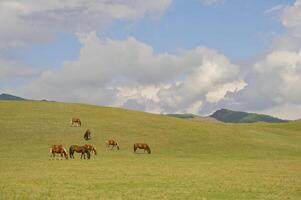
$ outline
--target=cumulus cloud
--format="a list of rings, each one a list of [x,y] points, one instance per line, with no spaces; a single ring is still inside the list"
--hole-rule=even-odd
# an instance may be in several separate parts
[[[34,98],[40,99],[45,98],[66,101],[74,101],[113,106],[121,106],[153,112],[190,112],[197,113],[202,107],[202,103],[208,99],[213,99],[217,101],[223,98],[227,91],[233,91],[242,88],[236,84],[242,81],[239,76],[239,67],[233,64],[224,56],[214,50],[203,47],[190,50],[182,50],[175,54],[162,53],[157,55],[152,48],[152,47],[133,38],[128,38],[127,40],[117,41],[106,39],[101,39],[93,32],[89,34],[82,34],[78,35],[79,39],[83,46],[81,50],[79,59],[74,61],[65,62],[62,68],[57,70],[47,70],[41,73],[37,80],[26,86],[19,89],[18,93],[29,94]]]
[[[282,24],[287,28],[291,35],[298,37],[301,37],[300,32],[301,34],[301,12],[300,14],[301,6],[301,0],[296,0],[294,4],[291,6],[287,6],[284,11],[284,13],[282,19]]]
[[[36,42],[43,42],[52,40],[57,32],[69,32],[73,33],[82,32],[86,32],[102,30],[106,25],[114,20],[135,20],[144,16],[158,16],[171,4],[171,0],[144,0],[146,1],[136,0],[129,1],[123,0],[91,0],[87,1],[77,0],[29,0],[25,1],[19,0],[0,0],[0,50],[3,49],[22,47],[28,44]]]
[[[272,113],[279,117],[294,119],[298,114],[300,118],[301,93],[299,87],[301,83],[301,4],[301,0],[297,0],[293,5],[282,7],[283,12],[281,18],[281,22],[286,29],[285,33],[275,37],[273,43],[269,52],[254,61],[250,65],[250,69],[244,79],[247,85],[244,89],[237,92],[228,92],[225,99],[219,102],[219,107],[228,107],[239,110],[246,110],[251,111]],[[289,108],[285,114],[283,107],[284,108]],[[296,109],[292,109],[295,105]]]
[[[164,105],[163,109],[167,112],[173,112],[176,110],[179,112],[186,112],[199,113],[202,107],[201,106],[204,101],[206,101],[206,96],[210,98],[218,98],[223,99],[223,95],[220,96],[214,92],[217,88],[221,87],[225,87],[226,91],[233,89],[229,87],[226,88],[230,84],[239,81],[239,67],[230,63],[228,59],[222,55],[213,50],[205,48],[197,48],[194,53],[198,55],[198,59],[199,63],[187,76],[183,81],[172,84],[172,86],[166,89],[159,90],[159,96],[162,101]]]
[[[301,83],[301,52],[273,51],[265,56],[263,60],[257,61],[254,66],[253,71],[249,73],[249,78],[247,81],[248,84],[245,89],[230,95],[233,99],[236,104],[237,109],[258,110],[262,110],[269,109],[273,107],[288,104],[290,103],[295,104],[301,104],[301,93],[299,90],[299,86]]]
[[[0,59],[0,80],[7,79],[18,77],[32,76],[38,73],[37,72],[37,71],[31,68],[21,67],[20,68],[20,64],[15,61],[12,60],[8,60]]]
[[[11,60],[4,59],[0,59],[0,89],[4,90],[4,89],[10,85],[17,85],[21,83],[25,80],[29,80],[35,77],[39,74],[40,71],[36,69],[29,67],[23,66],[19,63],[15,61]]]

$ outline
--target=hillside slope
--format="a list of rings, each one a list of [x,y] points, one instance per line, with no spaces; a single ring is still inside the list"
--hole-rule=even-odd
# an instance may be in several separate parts
[[[3,93],[1,94],[0,95],[0,100],[26,100],[26,99],[16,96],[8,94]]]
[[[213,123],[202,121],[193,121],[117,108],[100,107],[87,105],[49,102],[15,101],[0,101],[0,108],[0,178],[0,199],[72,199],[196,199],[269,199],[278,200],[287,198],[296,200],[301,198],[301,144],[301,122],[278,123],[236,124]],[[98,154],[88,161],[79,159],[79,154],[74,160],[48,161],[48,149],[51,144],[62,144],[67,148],[73,144],[84,144],[83,133],[88,127],[92,133],[92,138],[89,142],[97,147]],[[138,154],[133,154],[133,146],[134,142],[145,142],[151,145],[152,155],[144,154],[142,150]],[[110,138],[118,139],[121,151],[109,151],[105,149],[104,141]],[[70,127],[70,117],[80,117],[83,123],[83,127]]]

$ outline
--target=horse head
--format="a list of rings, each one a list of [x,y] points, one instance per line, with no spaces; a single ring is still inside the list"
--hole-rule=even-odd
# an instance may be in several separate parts
[[[63,152],[65,159],[68,159],[68,154],[66,149],[64,148],[63,147]]]
[[[97,152],[95,147],[93,147],[92,150],[93,151],[96,156],[97,154]]]

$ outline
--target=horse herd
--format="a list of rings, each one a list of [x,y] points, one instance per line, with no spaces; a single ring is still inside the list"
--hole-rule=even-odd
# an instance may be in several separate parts
[[[91,152],[95,154],[93,155],[97,155],[97,153],[96,148],[92,145],[90,144],[86,144],[82,146],[78,145],[71,145],[69,148],[69,157],[74,160],[74,153],[76,152],[81,154],[81,160],[82,158],[86,159],[86,155],[89,160],[91,156]],[[66,149],[63,145],[59,144],[56,144],[51,146],[49,150],[50,158],[55,158],[56,154],[60,154],[61,158],[65,157],[65,159],[68,159],[68,153]],[[142,149],[148,153],[149,154],[151,154],[151,151],[149,145],[145,143],[135,143],[134,146],[134,151],[135,153],[137,149]],[[116,140],[111,139],[106,141],[105,142],[106,147],[108,150],[111,146],[111,150],[115,148],[115,146],[118,151],[120,149],[119,144]],[[80,127],[82,124],[80,119],[78,118],[72,118],[71,121],[71,126]],[[91,139],[91,132],[88,128],[84,134],[84,139],[87,141]]]

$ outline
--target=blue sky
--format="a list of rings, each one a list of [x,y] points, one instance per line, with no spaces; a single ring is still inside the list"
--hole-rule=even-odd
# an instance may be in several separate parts
[[[198,0],[192,0],[188,1],[180,0],[175,0],[162,16],[150,18],[146,17],[138,21],[118,20],[107,26],[105,30],[97,32],[100,37],[121,40],[125,39],[129,37],[134,37],[139,40],[152,46],[157,53],[167,52],[173,53],[180,49],[190,49],[199,46],[204,46],[216,49],[228,57],[233,60],[242,60],[260,54],[265,51],[270,43],[271,34],[285,32],[281,23],[277,18],[275,14],[268,14],[264,12],[276,5],[282,4],[284,5],[291,4],[293,0],[269,0],[265,1],[239,0],[228,0],[225,2],[212,5],[204,5]],[[81,46],[78,41],[75,35],[71,33],[60,32],[56,34],[56,38],[47,43],[37,44],[33,44],[25,48],[9,53],[8,56],[20,59],[30,65],[41,67],[60,67],[64,61],[78,58]]]
[[[284,1],[280,0],[257,1],[247,0],[229,0],[224,3],[213,5],[206,5],[202,4],[197,0],[190,1],[176,0],[161,18],[157,20],[146,19],[130,24],[120,22],[115,24],[104,32],[101,36],[117,39],[123,39],[129,36],[133,36],[138,39],[152,45],[157,52],[172,52],[179,48],[189,49],[198,46],[206,46],[217,49],[226,55],[234,59],[239,59],[246,58],[263,51],[267,44],[271,33],[278,33],[284,30],[280,22],[270,15],[264,12],[276,5],[283,4],[291,4],[291,0]]]
[[[301,118],[301,57],[301,0],[143,0],[79,1],[57,0],[5,0],[0,2],[0,15],[4,20],[0,20],[0,92],[10,93],[30,99],[46,99],[67,102],[76,102],[108,106],[122,107],[156,113],[191,113],[205,115],[222,108],[270,114],[281,118],[294,119]]]

